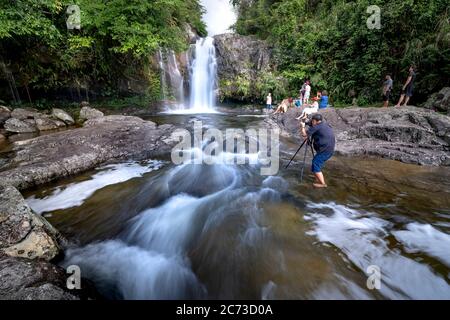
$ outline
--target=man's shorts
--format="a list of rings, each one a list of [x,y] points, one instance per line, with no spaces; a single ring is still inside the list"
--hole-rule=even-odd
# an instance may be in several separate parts
[[[383,95],[383,101],[385,102],[390,100],[391,91],[387,91],[385,95]]]
[[[318,173],[322,172],[322,169],[326,161],[328,161],[333,155],[333,153],[332,153],[322,152],[324,153],[319,153],[314,156],[312,163],[312,172],[314,173]]]
[[[403,94],[409,97],[412,97],[413,95],[413,89],[414,89],[412,85],[410,85],[405,89],[407,90],[403,90],[402,93]]]

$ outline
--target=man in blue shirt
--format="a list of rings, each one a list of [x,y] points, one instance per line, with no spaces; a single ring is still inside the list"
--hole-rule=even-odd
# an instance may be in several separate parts
[[[314,148],[317,153],[314,157],[312,163],[312,172],[314,173],[316,180],[313,186],[317,188],[325,188],[327,187],[322,170],[325,163],[327,161],[333,156],[335,149],[335,138],[333,130],[328,123],[324,122],[321,114],[316,113],[312,117],[311,123],[312,125],[307,131],[305,128],[305,123],[301,122],[302,137],[312,139]]]
[[[321,94],[320,98],[319,109],[324,109],[328,107],[329,99],[327,91],[323,91]]]

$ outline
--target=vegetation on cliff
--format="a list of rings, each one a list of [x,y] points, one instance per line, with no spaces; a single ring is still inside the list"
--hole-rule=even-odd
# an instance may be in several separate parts
[[[33,100],[44,94],[48,97],[50,93],[70,93],[78,97],[89,93],[109,96],[115,94],[120,88],[129,86],[126,80],[144,79],[148,96],[159,99],[159,76],[154,68],[150,68],[150,58],[161,46],[183,52],[187,47],[185,27],[189,23],[200,34],[206,33],[201,17],[203,10],[198,0],[71,0],[20,0],[14,1],[0,0],[0,99],[13,102],[19,98],[23,101]],[[74,14],[67,14],[68,6],[74,4],[80,8],[80,29],[68,29],[66,22]]]
[[[386,74],[391,74],[395,84],[395,100],[407,75],[407,70],[410,64],[415,64],[418,68],[418,76],[416,86],[416,94],[412,102],[416,104],[424,101],[428,95],[450,84],[450,26],[449,22],[450,4],[445,0],[359,0],[355,1],[337,0],[231,0],[238,9],[239,15],[235,28],[238,33],[244,35],[255,35],[270,42],[274,46],[279,72],[289,83],[288,91],[293,95],[297,93],[305,77],[311,78],[314,89],[328,89],[334,102],[351,103],[349,92],[355,91],[360,105],[379,101],[382,82]],[[380,9],[381,29],[368,29],[367,22],[371,15],[367,9],[372,5],[377,5]]]

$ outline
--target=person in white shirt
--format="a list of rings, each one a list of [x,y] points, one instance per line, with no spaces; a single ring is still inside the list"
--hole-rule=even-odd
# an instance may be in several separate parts
[[[269,93],[266,99],[266,106],[268,110],[272,109],[272,98],[271,93]]]
[[[308,119],[308,116],[318,112],[319,108],[319,104],[318,102],[319,98],[318,97],[314,97],[313,100],[314,101],[312,105],[310,107],[306,107],[303,111],[300,117],[296,118],[296,120],[304,121]]]
[[[308,80],[306,83],[304,96],[303,100],[303,104],[309,104],[309,101],[311,90],[310,82]]]

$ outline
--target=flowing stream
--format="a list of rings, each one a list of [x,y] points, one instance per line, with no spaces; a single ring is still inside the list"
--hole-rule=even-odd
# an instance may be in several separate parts
[[[106,165],[88,173],[29,191],[26,196],[31,207],[44,216],[72,242],[61,265],[80,265],[83,276],[92,280],[103,295],[110,299],[413,299],[450,298],[450,172],[448,168],[421,167],[385,160],[334,157],[327,165],[325,172],[330,186],[327,190],[313,190],[309,170],[304,183],[299,182],[300,160],[287,170],[281,169],[277,176],[261,177],[258,165],[227,165],[220,156],[215,165],[187,164],[176,166],[165,158]],[[206,127],[227,128],[256,128],[262,126],[260,112],[233,107],[221,109],[219,114],[187,115],[153,115],[148,118],[160,124],[169,123],[189,127],[192,120],[202,120]],[[378,266],[381,271],[381,290],[370,290],[367,285],[368,266]],[[298,147],[285,137],[281,142],[282,158],[286,161]],[[201,149],[190,152],[201,154]]]
[[[419,167],[386,160],[333,157],[325,169],[330,188],[316,191],[311,186],[312,178],[307,175],[304,183],[300,183],[300,162],[296,162],[288,170],[282,169],[277,176],[260,176],[259,165],[230,165],[224,159],[243,155],[230,153],[218,156],[214,165],[188,163],[176,166],[166,159],[150,159],[146,161],[109,164],[77,177],[67,179],[27,192],[27,201],[34,210],[43,215],[70,240],[62,266],[79,265],[83,276],[93,281],[101,294],[110,299],[416,299],[450,299],[450,169]],[[213,35],[226,32],[235,17],[227,0],[204,0],[209,36],[197,41],[190,69],[190,103],[179,108],[182,112],[195,114],[149,115],[149,119],[160,124],[169,123],[188,128],[193,120],[201,120],[208,128],[258,128],[262,126],[263,112],[239,107],[215,109],[216,65]],[[172,93],[180,101],[184,95],[181,76],[174,55],[160,53],[163,86],[170,82]],[[281,139],[282,160],[287,161],[298,147],[288,139]],[[373,267],[380,268],[380,290],[370,290],[367,281]],[[202,156],[203,148],[188,150],[197,156]],[[255,158],[258,154],[248,154],[247,158]]]

